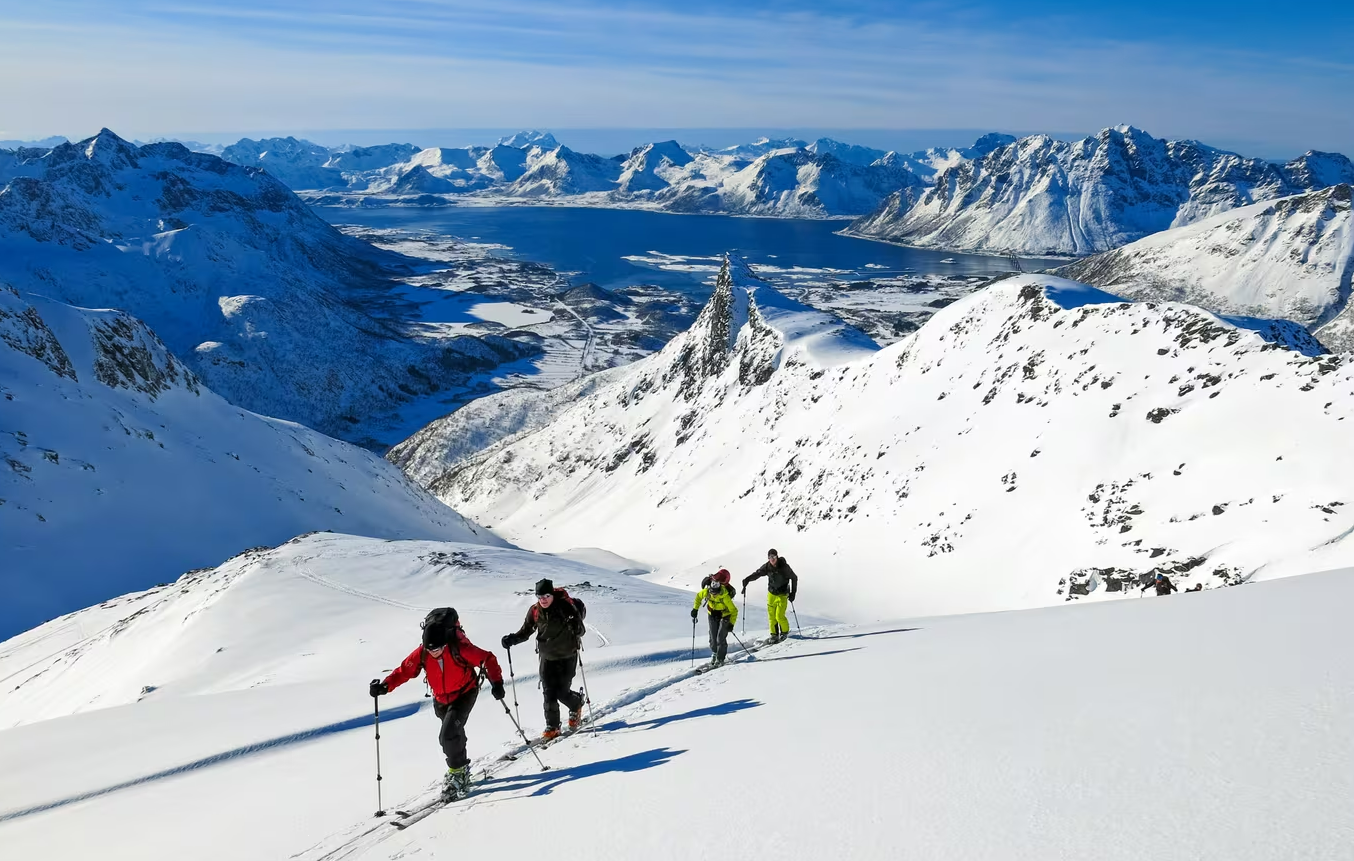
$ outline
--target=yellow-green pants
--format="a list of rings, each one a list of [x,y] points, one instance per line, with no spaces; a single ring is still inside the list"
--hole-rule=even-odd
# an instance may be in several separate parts
[[[779,631],[788,634],[790,630],[790,625],[787,616],[787,609],[789,605],[789,595],[776,595],[768,593],[767,600],[767,605],[770,633],[774,635]]]

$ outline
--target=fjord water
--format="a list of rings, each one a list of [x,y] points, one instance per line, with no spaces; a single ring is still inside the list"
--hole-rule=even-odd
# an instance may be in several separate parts
[[[644,283],[698,290],[717,267],[713,258],[735,248],[754,266],[838,271],[823,274],[847,280],[875,275],[923,274],[992,276],[1012,271],[1007,259],[905,247],[836,235],[849,221],[675,214],[645,211],[578,207],[508,206],[504,207],[452,206],[444,207],[317,207],[317,211],[331,223],[429,231],[508,246],[512,257],[543,263],[569,276],[573,283],[592,281],[609,288]],[[649,256],[652,252],[682,258],[709,258],[665,262],[662,268],[625,259],[634,256]],[[1023,264],[1027,272],[1058,264],[1063,261],[1031,260]]]

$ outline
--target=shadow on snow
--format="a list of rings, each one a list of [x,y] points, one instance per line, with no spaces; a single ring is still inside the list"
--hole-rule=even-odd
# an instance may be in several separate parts
[[[120,783],[22,809],[0,813],[0,823],[43,812],[222,763],[335,734],[374,725],[373,715],[365,715],[229,750],[151,774],[131,779]],[[417,702],[394,707],[382,713],[382,722],[397,720],[416,713],[423,705]]]
[[[623,719],[597,725],[597,730],[604,731],[655,729],[678,721],[731,714],[760,706],[761,702],[749,699],[739,699],[716,705],[696,709],[679,714],[665,716],[643,721],[630,722]]]
[[[864,647],[855,646],[853,647],[818,652],[769,657],[757,657],[754,663],[762,663],[778,661],[795,660],[820,656],[837,655],[860,650]]]
[[[548,795],[559,786],[578,780],[605,774],[638,772],[666,764],[674,757],[688,751],[666,748],[657,748],[613,759],[581,764],[534,774],[488,778],[481,785],[484,789],[474,794],[504,793],[519,790],[532,790],[525,795],[531,797]]]

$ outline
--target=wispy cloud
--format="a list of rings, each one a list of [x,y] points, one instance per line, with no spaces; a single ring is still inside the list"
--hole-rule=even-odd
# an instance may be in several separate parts
[[[835,5],[662,3],[411,0],[393,5],[343,0],[239,0],[228,5],[137,0],[107,5],[86,0],[50,0],[1,14],[0,27],[13,35],[0,59],[0,72],[9,82],[3,108],[6,124],[32,135],[109,125],[147,134],[167,129],[507,126],[750,126],[1092,128],[1127,121],[1169,136],[1266,140],[1279,149],[1354,145],[1354,69],[1339,56],[1312,56],[1282,48],[1240,50],[1232,41],[1182,45],[1179,35],[1117,34],[1101,20],[1086,20],[1079,31],[1074,7],[1045,9],[1043,17],[999,15],[983,4]]]

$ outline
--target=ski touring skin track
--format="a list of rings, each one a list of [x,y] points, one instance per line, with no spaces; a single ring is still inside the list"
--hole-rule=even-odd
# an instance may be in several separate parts
[[[410,799],[393,811],[394,818],[383,819],[349,831],[350,836],[340,844],[323,852],[323,843],[290,857],[307,861],[341,861],[371,848],[393,834],[401,832],[444,808],[457,806],[464,802],[474,803],[478,786],[514,764],[532,748],[538,751],[545,750],[559,742],[591,734],[599,729],[599,724],[590,722],[576,730],[563,732],[560,736],[547,742],[528,745],[519,743],[503,753],[479,759],[479,776],[468,795],[452,801],[444,801],[440,796],[440,789]],[[593,711],[593,721],[612,714],[677,684],[701,675],[696,668],[688,668],[648,684],[626,690]],[[765,639],[755,642],[727,659],[724,666],[754,661],[756,653],[775,644]],[[786,639],[811,639],[806,632]]]

